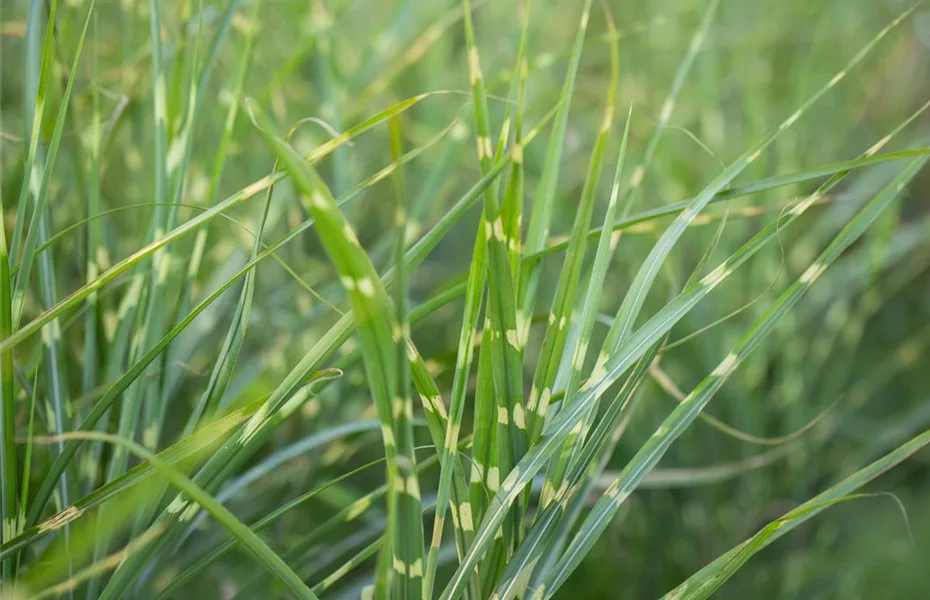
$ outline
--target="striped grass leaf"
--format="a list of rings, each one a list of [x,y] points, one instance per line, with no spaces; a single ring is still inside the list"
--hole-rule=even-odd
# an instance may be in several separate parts
[[[719,557],[696,573],[663,597],[663,600],[694,600],[708,597],[723,584],[756,553],[834,504],[854,497],[854,492],[910,457],[930,443],[930,431],[925,431],[897,448],[770,523],[753,536]]]
[[[611,68],[601,125],[595,140],[579,203],[549,314],[548,321],[527,404],[527,418],[530,444],[535,443],[541,433],[548,409],[552,391],[560,365],[564,358],[574,354],[574,348],[567,347],[568,323],[575,309],[577,288],[580,282],[585,254],[585,233],[590,227],[606,144],[611,134],[615,107],[616,88],[619,80],[619,46],[615,41],[610,47]],[[607,252],[603,235],[598,247],[605,253],[601,260],[601,272],[593,275],[592,284],[599,288],[606,274]],[[587,313],[588,321],[583,321],[581,338],[578,344],[586,343],[585,332],[589,339],[593,323],[594,311]],[[618,167],[622,170],[622,157],[625,152],[626,133]],[[613,23],[608,11],[609,30],[613,30]],[[547,500],[545,494],[540,503],[545,504]]]
[[[187,328],[192,321],[236,282],[258,264],[315,223],[311,219],[281,238],[241,268],[213,293],[208,296],[114,383],[97,403],[81,424],[82,431],[91,428],[117,400],[121,394],[163,350],[171,340]],[[355,324],[355,314],[349,313],[341,318],[291,371],[276,389],[269,401],[272,414],[291,396],[303,380],[343,343],[347,340]],[[407,253],[408,268],[415,268],[432,251],[455,224],[479,198],[482,192],[503,170],[510,160],[507,155],[491,172],[476,183],[445,215],[437,224],[413,245]],[[68,442],[64,450],[51,466],[27,515],[25,527],[33,527],[38,521],[44,507],[51,495],[52,488],[83,441],[75,439]],[[552,116],[552,111],[527,135],[527,143],[533,140]],[[385,286],[393,282],[393,272],[389,271],[384,278]],[[384,111],[385,118],[398,113],[396,108],[392,111]],[[84,299],[76,292],[72,297],[78,296],[76,302]],[[132,265],[127,259],[124,271]],[[116,270],[119,264],[110,270]]]
[[[514,286],[500,209],[497,185],[492,183],[483,194],[483,218],[478,230],[483,229],[487,251],[487,311],[491,328],[484,333],[490,336],[493,360],[491,366],[497,405],[500,464],[503,470],[509,470],[511,464],[521,456],[525,449],[526,439],[522,386],[522,358],[517,334]],[[486,94],[479,53],[476,45],[469,1],[463,0],[465,37],[468,54],[468,71],[473,98],[478,156],[482,174],[486,175],[491,170],[494,160],[493,142],[491,138]]]
[[[557,560],[569,531],[582,508],[591,487],[592,482],[604,467],[613,450],[630,415],[638,388],[658,348],[656,344],[639,362],[625,382],[614,401],[610,403],[592,436],[583,446],[581,457],[565,475],[563,484],[554,492],[549,492],[549,503],[540,504],[540,510],[526,538],[518,548],[514,558],[508,565],[501,577],[496,591],[503,600],[519,594],[525,597],[533,598],[541,582]]]
[[[799,203],[789,212],[754,236],[730,257],[698,282],[688,287],[671,302],[661,309],[638,330],[609,358],[601,371],[597,371],[579,391],[577,400],[570,402],[546,427],[540,440],[514,468],[501,485],[475,535],[475,541],[443,595],[443,599],[456,597],[461,588],[461,573],[470,568],[487,549],[494,531],[523,486],[543,467],[555,451],[555,446],[561,443],[595,401],[635,362],[693,307],[748,259],[762,248],[815,202],[823,192],[822,188]]]
[[[516,138],[511,156],[511,177],[504,200],[505,204],[498,213],[495,208],[496,182],[485,192],[485,207],[478,229],[466,286],[465,309],[459,338],[450,408],[451,417],[446,431],[432,538],[428,555],[424,585],[424,596],[431,597],[446,511],[450,498],[453,473],[457,466],[457,458],[452,449],[456,447],[464,409],[466,388],[473,357],[474,340],[487,275],[488,245],[496,245],[495,256],[500,259],[502,244],[508,256],[509,280],[494,284],[503,286],[505,304],[513,306],[512,282],[515,251],[519,240],[519,231],[513,231],[518,218],[516,211],[522,203],[522,80],[519,91],[512,90],[511,96],[518,95],[515,122]],[[470,6],[466,0],[463,5],[470,76],[475,107],[478,155],[482,174],[486,176],[503,154],[509,132],[510,105],[506,110],[496,151],[492,154],[487,117],[487,103],[478,51],[475,45]],[[452,508],[456,531],[461,528],[470,533],[474,517],[481,507],[461,497]],[[479,499],[491,466],[474,460],[471,471],[473,491],[472,495]],[[506,241],[487,237],[485,230],[496,222],[495,211],[501,220]],[[524,62],[528,17],[526,13],[516,60],[517,68]],[[476,402],[483,404],[482,412],[489,412],[492,395],[482,394]],[[507,359],[518,364],[518,359],[505,347]],[[484,439],[487,428],[482,425],[482,432],[475,432],[479,439]],[[508,378],[515,370],[506,366]],[[508,400],[506,410],[519,410],[523,407],[512,409]],[[486,329],[484,333],[494,336],[493,329]],[[497,261],[492,269],[503,269]],[[497,336],[502,332],[499,324]]]
[[[614,382],[696,304],[786,226],[806,210],[820,196],[816,193],[797,205],[789,212],[748,241],[726,261],[694,285],[689,286],[671,302],[661,309],[638,330],[621,343],[615,352],[608,353],[606,364],[600,356],[589,382],[578,391],[578,399],[570,402],[546,427],[540,439],[506,477],[476,532],[474,543],[441,596],[443,600],[457,598],[463,590],[464,575],[471,571],[487,550],[497,529],[522,489],[548,460],[590,407]],[[853,66],[862,60],[881,39],[911,11],[907,11],[894,20],[860,50],[840,73],[812,96],[802,107],[710,184],[665,232],[641,268],[624,304],[642,306],[643,293],[635,283],[654,280],[662,259],[671,249],[671,244],[680,237],[686,226],[706,204],[784,130],[795,122],[805,110],[840,81]]]
[[[581,312],[581,328],[578,341],[572,352],[570,376],[566,385],[564,397],[569,398],[575,394],[581,385],[583,369],[599,306],[600,296],[597,291],[602,289],[610,262],[619,240],[609,227],[602,227]],[[580,448],[575,442],[586,437],[586,432],[592,422],[594,410],[584,418],[580,432],[570,434],[563,448],[559,459],[551,463],[547,473],[540,505],[545,506],[547,498],[551,498],[554,491],[560,488],[562,479],[569,464],[573,463]],[[620,182],[624,167],[631,115],[631,109],[628,113],[614,175],[610,196],[604,218],[605,225],[613,222],[617,212]]]
[[[605,362],[605,358],[620,344],[628,338],[648,292],[665,260],[687,227],[717,194],[727,186],[785,131],[793,125],[821,98],[847,76],[890,31],[912,12],[913,7],[897,17],[877,34],[833,77],[813,94],[793,113],[761,141],[747,151],[706,187],[662,234],[639,269],[621,306],[618,310],[616,320],[605,341],[594,372],[599,373]]]
[[[479,314],[485,283],[485,269],[486,239],[483,233],[483,217],[475,241],[470,269],[465,288],[465,304],[458,345],[448,418],[441,443],[437,447],[442,456],[432,537],[427,558],[424,583],[424,591],[431,592],[434,581],[446,510],[449,503],[453,476],[457,461],[456,454],[449,449],[456,447],[463,414]],[[471,471],[471,482],[473,494],[480,493],[486,470],[491,467],[476,460]],[[480,432],[476,426],[475,436],[483,445],[489,425],[494,421],[482,421],[484,425]],[[490,411],[493,394],[484,394],[479,401]],[[452,507],[457,531],[461,526],[461,521],[458,517],[462,504]],[[467,511],[471,516],[473,508],[469,501]],[[465,524],[471,528],[471,518]]]
[[[392,402],[392,410],[396,428],[401,436],[409,436],[398,441],[399,445],[406,448],[411,460],[415,460],[412,423],[413,417],[413,408],[411,378],[411,358],[408,349],[410,333],[407,273],[405,266],[406,234],[408,205],[406,183],[403,167],[399,166],[391,174],[395,197],[395,235],[394,268],[396,275],[393,293],[395,318],[392,333],[397,363],[397,374],[398,388]],[[406,512],[399,514],[398,547],[393,549],[405,560],[405,571],[397,581],[401,584],[394,588],[398,598],[421,598],[423,594],[424,577],[423,568],[425,557],[423,537],[423,526],[418,502],[405,504]],[[396,116],[389,121],[389,135],[392,158],[396,164],[403,155],[403,139],[402,116]],[[407,475],[418,481],[414,461],[413,473]],[[400,562],[392,559],[396,569]]]
[[[516,76],[511,84],[511,89],[508,96],[515,104],[507,104],[495,155],[495,161],[503,154],[509,134],[511,115],[513,122],[513,160],[501,203],[501,215],[510,261],[512,281],[520,282],[520,261],[522,242],[522,229],[525,176],[523,157],[523,137],[527,71],[527,44],[532,6],[532,0],[526,0],[520,8],[522,23],[522,28],[514,65]],[[517,332],[522,332],[518,321]]]
[[[286,235],[250,261],[213,293],[207,297],[115,382],[82,422],[81,429],[92,428],[124,391],[167,346],[171,340],[185,330],[191,322],[240,278],[248,273],[260,262],[275,253],[281,247],[314,224],[311,219],[295,230]],[[477,184],[458,204],[456,208],[439,225],[431,234],[425,235],[409,253],[416,258],[411,264],[421,261],[452,226],[477,199],[481,191],[493,178],[488,177]],[[81,444],[82,440],[71,440],[66,445],[61,455],[56,459],[39,490],[35,503],[31,506],[26,521],[28,527],[35,525],[51,493],[54,483],[67,466],[68,462]],[[131,312],[130,308],[138,304],[139,290],[126,296],[119,314],[126,315]],[[302,363],[293,371],[290,386],[311,370]],[[351,320],[343,320],[339,322],[345,326],[337,332],[335,339],[346,339]],[[381,116],[386,119],[401,112],[396,106],[383,112]],[[122,338],[128,340],[129,329],[121,318],[120,331],[125,332]],[[381,121],[370,119],[359,132]],[[278,402],[287,397],[287,392],[278,396]],[[400,105],[408,108],[413,105],[409,101]],[[383,177],[390,172],[382,169]],[[142,256],[141,250],[133,256]],[[132,265],[126,263],[124,271]],[[315,151],[316,156],[324,156]]]
[[[727,202],[734,199],[828,176],[845,173],[858,169],[863,169],[889,161],[905,160],[929,153],[930,149],[918,148],[903,151],[865,155],[850,160],[805,170],[801,172],[764,178],[745,184],[736,185],[716,194],[710,203]],[[611,231],[636,230],[661,218],[677,215],[691,204],[694,198],[687,200],[617,218],[612,224],[591,229],[585,234],[588,242],[598,239],[605,226]],[[523,262],[536,262],[549,255],[563,251],[568,247],[570,240],[552,238],[549,244],[544,250],[523,256]],[[703,215],[699,215],[691,225],[701,224]],[[738,214],[733,210],[730,215]]]
[[[373,399],[381,420],[390,492],[388,499],[389,513],[388,532],[397,545],[380,558],[376,588],[380,594],[385,595],[394,577],[401,585],[395,591],[405,590],[406,595],[421,595],[423,554],[422,535],[415,541],[410,529],[414,524],[411,514],[419,521],[420,494],[412,447],[412,429],[408,419],[395,417],[393,407],[397,391],[397,364],[393,331],[397,326],[385,288],[325,184],[306,162],[287,145],[272,134],[267,121],[253,105],[250,110],[263,136],[307,199],[307,208],[318,224],[321,239],[340,274],[341,282],[348,293],[359,325],[358,329]]]
[[[765,337],[785,314],[803,297],[804,293],[842,252],[851,245],[894,199],[923,165],[927,159],[917,159],[907,166],[898,177],[867,204],[801,276],[785,290],[723,360],[662,423],[653,435],[641,448],[594,506],[549,578],[549,583],[545,589],[547,597],[560,587],[590,548],[623,502],[635,489],[643,478],[657,463],[671,444],[691,423],[742,361]]]
[[[571,368],[564,397],[571,398],[581,385],[581,375],[596,318],[600,296],[596,291],[601,290],[618,238],[605,226],[601,231],[581,312],[581,325],[577,343],[572,351]],[[540,498],[540,507],[544,510],[560,489],[569,465],[588,464],[579,462],[578,455],[583,445],[576,442],[587,438],[586,432],[593,421],[594,408],[583,418],[580,432],[570,432],[558,458],[549,464]],[[607,208],[604,218],[604,224],[613,223],[618,207],[619,185],[624,167],[632,109],[627,116]],[[547,545],[536,572],[545,572],[555,559],[562,535],[556,535],[554,542]],[[629,380],[613,405],[618,407],[624,404],[623,395],[626,389],[632,394],[636,387]],[[550,524],[534,524],[534,528],[548,529],[558,524],[554,516]],[[527,541],[525,556],[532,556],[535,550]],[[520,578],[516,569],[510,576],[515,581]],[[540,539],[550,534],[540,531],[538,535]],[[611,422],[610,416],[604,415],[605,422]],[[530,588],[535,587],[531,579]],[[518,569],[526,568],[524,564]]]

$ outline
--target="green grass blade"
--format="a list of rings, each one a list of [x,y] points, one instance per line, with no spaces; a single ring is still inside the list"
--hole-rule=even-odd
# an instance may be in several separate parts
[[[850,496],[855,491],[896,466],[925,447],[930,441],[930,431],[925,431],[867,466],[772,522],[755,535],[716,559],[664,596],[662,600],[694,600],[708,597],[725,582],[753,555],[834,504]]]
[[[585,252],[585,233],[590,227],[606,144],[611,134],[615,107],[616,88],[619,80],[619,50],[615,41],[611,46],[611,73],[605,100],[602,122],[593,147],[580,201],[570,235],[569,242],[549,314],[548,323],[527,403],[527,423],[530,444],[535,443],[541,433],[548,409],[552,391],[563,357],[574,353],[574,349],[566,347],[568,340],[568,323],[575,308],[577,287],[580,283]],[[593,326],[593,318],[589,315],[590,326]],[[612,31],[612,21],[608,16],[608,22]]]
[[[901,14],[875,36],[833,77],[813,94],[793,113],[758,143],[747,151],[707,186],[663,233],[638,271],[617,314],[617,318],[604,343],[602,352],[595,367],[597,373],[604,364],[604,359],[611,351],[628,338],[648,292],[666,258],[688,226],[716,195],[721,191],[760,156],[762,152],[799,119],[820,99],[836,86],[855,66],[859,64],[880,41],[911,12],[913,7]]]
[[[408,419],[395,417],[393,406],[398,386],[396,356],[394,352],[393,332],[398,323],[393,319],[389,298],[374,268],[322,180],[291,148],[272,134],[266,121],[253,105],[251,111],[267,143],[271,146],[302,192],[308,199],[308,209],[319,225],[321,239],[341,275],[341,281],[352,301],[353,311],[358,317],[360,341],[374,401],[383,425],[383,439],[387,460],[388,479],[390,488],[388,533],[398,543],[391,556],[379,560],[377,587],[384,594],[395,576],[405,589],[412,590],[422,577],[422,562],[417,575],[416,555],[402,553],[410,548],[403,544],[407,529],[415,525],[409,520],[414,513],[419,521],[419,488],[412,451],[412,431]]]
[[[530,254],[542,250],[550,229],[553,205],[557,190],[570,106],[591,10],[591,0],[585,0],[576,32],[560,98],[560,108],[553,127],[544,162],[541,179],[531,213],[526,237],[524,254]],[[531,316],[534,310],[539,275],[535,266],[521,271],[518,289],[518,301],[522,311],[521,323],[525,328],[529,326]],[[528,332],[523,331],[520,339],[525,339]]]
[[[164,477],[190,499],[182,502],[176,507],[176,511],[183,512],[198,506],[210,513],[253,557],[275,575],[288,591],[296,597],[311,600],[317,598],[303,582],[278,555],[273,552],[261,539],[222,505],[189,478],[161,460],[139,444],[108,434],[96,432],[64,433],[65,438],[93,440],[122,445],[147,462]]]
[[[830,264],[847,248],[852,244],[891,202],[928,159],[919,159],[907,166],[896,179],[864,207],[817,259],[769,308],[711,374],[703,380],[675,410],[669,415],[652,436],[641,448],[594,506],[560,561],[550,576],[550,584],[546,586],[546,594],[550,595],[561,586],[589,549],[620,506],[661,458],[671,444],[690,424],[746,356],[762,341],[784,314],[790,310]]]
[[[702,50],[719,6],[719,0],[710,0],[705,8],[700,25],[691,38],[688,49],[679,65],[668,93],[663,104],[657,121],[650,136],[642,158],[632,172],[629,181],[623,204],[622,216],[627,216],[637,201],[644,178],[648,170],[656,149],[661,138],[672,117],[681,89],[697,56]]]

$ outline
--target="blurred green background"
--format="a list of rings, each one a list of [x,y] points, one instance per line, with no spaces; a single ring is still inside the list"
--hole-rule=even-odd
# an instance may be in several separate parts
[[[658,596],[779,515],[930,426],[930,207],[926,174],[820,282],[713,400],[706,412],[741,434],[701,421],[685,432],[560,593],[561,598],[646,598]],[[311,116],[326,124],[302,124],[292,141],[303,152],[404,98],[441,89],[405,114],[407,146],[432,145],[406,168],[415,219],[425,228],[479,178],[470,131],[467,65],[459,3],[445,0],[264,0],[246,90],[284,128]],[[651,209],[689,198],[829,80],[874,34],[909,5],[895,0],[723,0],[705,44],[683,86],[669,127],[657,148],[635,210]],[[723,598],[924,598],[930,595],[930,455],[925,450],[868,487],[878,494],[842,503],[755,557],[717,595]],[[99,220],[109,264],[141,247],[147,238],[152,185],[151,50],[147,1],[104,0],[76,79],[73,104],[51,190],[50,230],[59,233],[85,217],[84,140],[93,121],[92,89],[99,86],[106,141],[101,156],[102,209],[125,208]],[[688,393],[864,201],[895,173],[888,165],[862,171],[723,286],[671,331],[670,342],[701,333],[664,353],[610,466],[619,470],[675,405],[674,387]],[[747,170],[741,182],[855,158],[928,99],[930,9],[918,8],[862,65]],[[284,247],[279,257],[318,293],[317,297],[271,260],[260,266],[248,336],[225,402],[230,405],[268,393],[338,317],[347,302],[313,232]],[[620,33],[619,114],[631,106],[630,165],[639,161],[706,4],[705,0],[606,0]],[[572,103],[553,235],[567,234],[579,198],[610,75],[604,10],[593,15]],[[817,182],[789,186],[708,208],[709,223],[686,233],[645,308],[649,315],[675,294],[714,239],[720,219],[729,210],[713,259],[723,259]],[[244,520],[260,517],[289,498],[381,455],[376,430],[333,441],[322,451],[300,456],[259,480],[227,503]],[[7,228],[12,228],[24,157],[23,76],[26,1],[2,0],[0,55],[0,165]],[[536,123],[557,101],[581,3],[577,0],[534,0],[531,14],[526,122]],[[177,436],[221,346],[237,293],[235,288],[178,339],[166,368],[166,438]],[[247,21],[236,19],[230,42],[221,49],[194,141],[184,203],[203,206]],[[474,19],[495,120],[499,124],[520,32],[520,4],[517,0],[476,1]],[[226,3],[165,0],[163,37],[169,77],[169,131],[178,128],[198,16],[210,33]],[[267,453],[326,429],[374,415],[359,365],[277,433]],[[246,261],[259,212],[254,200],[212,225],[195,294],[200,298]],[[371,470],[335,487],[272,526],[264,535],[273,548],[286,548],[327,515],[381,482],[381,472]],[[474,211],[411,277],[414,306],[467,271],[478,213]],[[390,162],[386,127],[369,132],[321,163],[320,172],[338,195]],[[390,181],[366,189],[343,207],[379,267],[389,265]],[[462,305],[455,301],[415,327],[413,335],[442,388],[450,385]],[[223,198],[268,173],[274,160],[247,119],[239,116],[218,197]],[[665,220],[623,236],[603,292],[602,311],[612,315]],[[85,228],[76,227],[53,244],[56,287],[61,298],[85,282]],[[255,566],[247,555],[234,552],[187,588],[188,597],[221,598]],[[49,97],[58,98],[86,10],[85,2],[62,1],[55,33],[60,51]],[[322,573],[372,535],[373,523],[338,532],[298,569],[301,574]],[[63,325],[69,396],[77,411],[89,401],[81,389],[81,318],[75,314]],[[265,235],[274,240],[306,217],[287,181],[277,187]],[[216,525],[207,525],[151,578],[166,582],[218,539]],[[526,150],[528,203],[533,198],[545,150],[538,142]],[[557,280],[559,261],[545,262],[540,307],[547,305]],[[114,311],[130,280],[123,277],[100,293],[102,305]],[[927,119],[922,116],[893,148],[927,142]],[[330,597],[356,597],[367,573],[358,572]],[[183,272],[193,239],[177,243],[170,269]],[[599,188],[598,221],[611,184],[605,175]],[[168,310],[173,309],[179,283],[165,297]],[[38,315],[38,300],[30,299],[26,317]],[[532,335],[527,365],[542,339]],[[39,361],[34,349],[23,354],[25,365]],[[606,156],[617,155],[619,128]],[[181,220],[198,213],[182,206]]]

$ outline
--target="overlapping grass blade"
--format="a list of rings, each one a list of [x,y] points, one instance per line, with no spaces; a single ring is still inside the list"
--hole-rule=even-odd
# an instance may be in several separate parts
[[[560,561],[550,576],[546,591],[547,596],[557,590],[580,561],[622,503],[635,489],[643,478],[657,463],[671,444],[690,424],[746,356],[759,344],[785,314],[800,300],[804,293],[839,255],[854,242],[900,192],[928,159],[918,159],[910,164],[880,193],[863,208],[816,260],[766,311],[750,330],[721,362],[662,423],[653,435],[641,448],[594,506]]]
[[[398,416],[394,406],[398,387],[394,332],[398,325],[392,314],[389,298],[374,268],[322,180],[290,147],[272,134],[267,121],[253,105],[251,110],[261,132],[308,201],[309,212],[320,223],[320,237],[340,273],[341,282],[348,293],[359,324],[358,330],[373,398],[381,421],[390,493],[388,497],[388,533],[397,546],[380,557],[376,587],[380,594],[385,594],[394,576],[401,584],[393,590],[411,594],[422,584],[422,535],[418,549],[409,543],[408,528],[413,526],[410,515],[419,520],[420,493],[412,448],[412,431],[410,421],[404,417],[403,405]]]
[[[208,512],[261,563],[276,576],[289,592],[298,598],[311,599],[317,598],[295,573],[253,532],[230,512],[193,481],[138,444],[109,434],[95,432],[64,433],[63,437],[89,439],[122,445],[147,462],[157,471],[190,499],[179,503],[175,508],[179,512],[187,511],[192,507],[201,507]]]
[[[580,283],[585,252],[584,234],[590,226],[605,148],[612,130],[616,91],[619,79],[619,45],[615,42],[611,44],[611,73],[606,96],[601,126],[594,143],[577,213],[572,227],[568,246],[549,314],[548,323],[527,403],[527,416],[530,444],[535,443],[542,430],[556,377],[564,357],[570,356],[574,365],[577,350],[590,339],[597,307],[585,306],[585,314],[582,318],[582,331],[575,347],[568,346],[568,323],[575,309],[577,288]],[[601,257],[595,257],[595,268],[588,289],[600,289],[609,262],[606,235],[602,235],[597,249],[603,252]],[[609,222],[613,221],[613,214],[616,209],[616,181],[608,208]],[[616,171],[621,171],[628,133],[628,120]],[[595,302],[598,294],[587,296],[588,304]],[[612,19],[608,13],[609,30],[614,31]],[[545,505],[549,496],[545,492],[540,502]]]
[[[791,221],[804,212],[820,195],[815,193],[747,242],[732,256],[697,283],[688,287],[671,302],[661,309],[638,330],[621,343],[615,351],[606,354],[606,364],[600,356],[589,382],[578,391],[578,399],[571,402],[546,427],[541,438],[507,476],[493,499],[476,533],[474,543],[441,596],[443,600],[457,598],[463,590],[464,575],[470,572],[487,550],[497,529],[522,489],[545,464],[571,429],[575,427],[590,406],[635,362],[695,305]],[[707,203],[748,165],[783,131],[792,125],[808,108],[846,76],[891,29],[902,21],[914,9],[910,9],[897,18],[864,46],[843,69],[777,128],[720,175],[705,189],[665,232],[640,270],[624,304],[639,311],[645,294],[640,284],[653,281],[662,261],[689,223]],[[624,310],[628,320],[632,326],[629,310]]]

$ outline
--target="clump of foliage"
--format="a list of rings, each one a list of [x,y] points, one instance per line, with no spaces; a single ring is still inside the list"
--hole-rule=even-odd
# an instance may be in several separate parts
[[[908,460],[930,442],[925,397],[930,223],[919,182],[929,151],[922,128],[926,13],[918,5],[888,10],[873,2],[541,2],[173,1],[35,2],[7,2],[2,8],[0,290],[0,566],[0,598],[364,597],[395,598],[708,597],[726,584],[723,594],[817,597],[912,589],[922,573],[908,567],[930,518],[909,501],[926,493],[926,460]],[[874,514],[874,527],[850,524]]]

